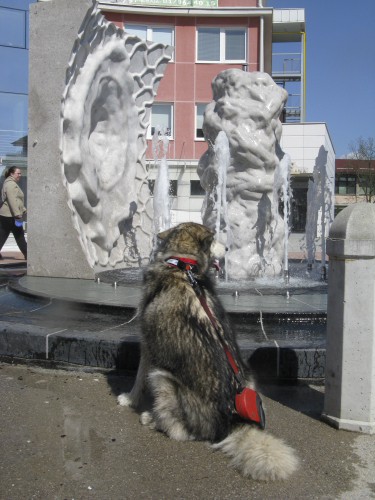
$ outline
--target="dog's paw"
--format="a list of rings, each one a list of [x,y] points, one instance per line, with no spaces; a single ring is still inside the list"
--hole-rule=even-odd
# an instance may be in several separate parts
[[[117,397],[117,401],[120,406],[124,406],[131,407],[133,403],[133,402],[130,396],[130,393],[122,393]]]
[[[140,414],[140,423],[145,426],[147,426],[151,428],[155,428],[155,425],[151,412],[146,411]]]

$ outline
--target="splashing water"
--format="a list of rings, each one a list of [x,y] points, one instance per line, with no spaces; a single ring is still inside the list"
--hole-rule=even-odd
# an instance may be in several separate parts
[[[169,144],[169,137],[165,132],[163,127],[157,126],[153,135],[152,142],[152,146],[155,168],[157,165],[157,174],[155,182],[154,191],[153,210],[154,208],[154,238],[160,232],[170,228],[171,222],[169,187],[169,177],[167,155]]]
[[[217,172],[218,178],[216,189],[216,214],[215,236],[217,240],[222,241],[228,250],[231,246],[231,235],[230,226],[228,218],[227,201],[226,191],[227,189],[227,171],[230,164],[230,157],[229,142],[226,134],[224,131],[220,131],[215,142],[214,149],[218,163],[218,168]],[[225,254],[225,279],[228,280],[227,253]],[[223,231],[225,242],[220,237],[221,225],[223,224]]]
[[[314,181],[310,179],[308,182],[307,201],[307,211],[305,231],[306,233],[306,246],[308,266],[311,268],[315,260],[316,246],[315,241],[318,216],[319,211],[320,199],[319,193],[320,189],[319,183]]]
[[[275,220],[277,220],[278,214],[278,209],[280,198],[283,202],[284,222],[284,274],[287,280],[289,279],[288,248],[289,237],[291,229],[290,225],[291,213],[291,204],[292,194],[290,186],[291,158],[288,153],[284,153],[282,158],[280,159],[279,164],[275,171],[273,195],[274,199],[273,207]]]
[[[327,217],[329,217],[329,207],[327,201],[329,194],[328,181],[326,171],[327,155],[327,151],[321,148],[314,167],[313,176],[313,180],[309,180],[307,196],[307,215],[305,233],[306,231],[306,245],[308,265],[310,269],[315,261],[316,246],[315,241],[317,236],[317,230],[319,227],[321,234],[321,267],[325,270],[326,260],[326,239]],[[320,215],[320,227],[318,223]]]

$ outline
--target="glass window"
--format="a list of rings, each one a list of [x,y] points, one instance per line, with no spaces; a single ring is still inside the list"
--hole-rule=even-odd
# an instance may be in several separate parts
[[[9,165],[25,166],[27,153],[27,124],[28,102],[27,96],[23,95],[0,93],[0,166]]]
[[[203,127],[204,115],[205,109],[207,105],[205,104],[197,104],[196,107],[196,130],[195,137],[198,138],[204,138]]]
[[[165,45],[173,46],[174,45],[173,34],[173,29],[169,27],[153,27],[152,30],[152,41],[164,44]]]
[[[177,196],[178,182],[177,180],[170,180],[169,183],[169,194],[171,197],[175,197]],[[155,180],[148,180],[148,184],[150,192],[150,195],[153,196],[154,192],[155,184]]]
[[[152,137],[157,127],[158,127],[161,133],[169,136],[173,136],[173,108],[172,104],[166,104],[154,103],[152,107],[151,116],[151,135]]]
[[[336,180],[335,193],[341,195],[355,195],[356,193],[356,177],[352,175],[348,174],[341,174],[336,177]]]
[[[198,61],[220,61],[220,28],[198,28]]]
[[[358,173],[357,195],[362,196],[373,197],[375,193],[375,171],[372,169],[365,170]]]
[[[215,62],[236,61],[246,62],[246,28],[215,28],[199,27],[197,31],[197,61]]]
[[[205,190],[203,189],[199,180],[191,180],[190,183],[190,195],[193,196],[204,196],[205,194]]]
[[[307,205],[307,193],[308,189],[303,187],[299,187],[295,185],[292,185],[293,197],[291,201],[291,218],[290,222],[291,226],[293,232],[300,233],[305,232],[306,227]],[[284,208],[282,203],[281,213],[283,214]],[[280,214],[280,207],[279,212]]]
[[[142,40],[146,40],[147,38],[147,26],[143,25],[142,25],[125,24],[125,31],[132,35],[136,36]]]
[[[177,197],[177,193],[178,181],[176,180],[170,180],[169,183],[170,184],[169,189],[169,195],[173,197]]]
[[[0,92],[0,130],[20,130],[24,131],[27,130],[28,102],[28,96],[24,95]]]
[[[11,47],[26,48],[26,12],[22,10],[0,7],[0,45],[3,45]]]
[[[28,91],[28,51],[24,49],[4,47],[5,46],[0,46],[0,59],[1,63],[0,80],[0,91],[3,92],[22,93],[26,94]]]
[[[143,40],[147,40],[172,46],[174,45],[174,31],[172,27],[156,27],[143,25],[131,24],[126,23],[124,26],[126,32],[136,36]]]
[[[229,30],[229,29],[225,31],[225,60],[237,60],[244,61],[246,56],[245,51],[246,45],[245,34],[245,30]]]

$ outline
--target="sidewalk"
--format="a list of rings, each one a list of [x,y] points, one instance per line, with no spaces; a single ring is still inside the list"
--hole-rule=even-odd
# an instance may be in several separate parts
[[[0,267],[9,267],[18,266],[18,267],[22,266],[26,267],[26,261],[23,256],[23,255],[18,249],[16,250],[8,250],[7,248],[3,248],[2,253],[1,251]]]
[[[300,469],[288,480],[265,483],[243,478],[229,464],[229,460],[220,452],[213,452],[206,443],[174,441],[141,425],[137,413],[128,408],[117,406],[116,396],[121,392],[129,390],[134,382],[134,378],[78,371],[48,370],[32,367],[0,364],[0,412],[1,416],[0,439],[3,451],[0,455],[1,485],[0,497],[5,500],[53,499],[106,500],[348,500],[374,499],[375,437],[336,430],[319,420],[323,406],[324,387],[309,385],[285,386],[268,385],[260,387],[266,411],[267,431],[284,440],[295,449],[300,459]]]
[[[0,260],[0,268],[3,267],[22,266],[26,266],[26,262],[24,258],[22,253],[20,252],[12,234],[8,238],[5,244],[2,249],[1,254],[2,258]]]

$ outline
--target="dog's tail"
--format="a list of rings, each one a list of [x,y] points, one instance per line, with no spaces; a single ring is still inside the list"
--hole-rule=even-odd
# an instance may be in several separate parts
[[[285,479],[293,473],[298,467],[298,459],[293,449],[281,440],[255,427],[246,424],[238,427],[226,438],[222,441],[212,446],[216,449],[219,449],[232,458],[231,463],[240,473],[246,477],[251,477],[256,480],[262,480],[266,481],[271,480]]]

